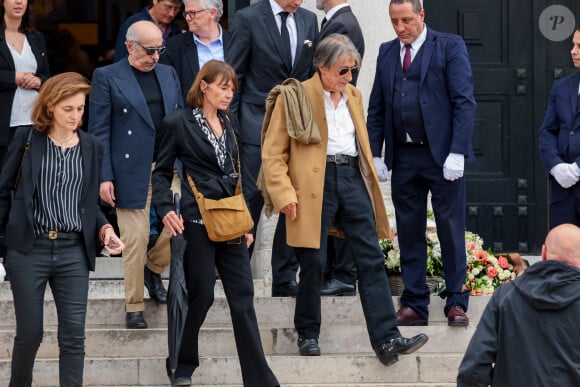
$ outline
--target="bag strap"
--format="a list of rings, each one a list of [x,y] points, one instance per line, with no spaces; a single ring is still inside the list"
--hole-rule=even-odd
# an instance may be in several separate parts
[[[17,173],[14,186],[14,190],[16,190],[21,176],[22,166],[24,159],[25,155],[30,151],[31,145],[31,139],[33,130],[32,126],[29,130],[24,148],[23,154],[22,157]]]
[[[187,171],[185,171],[189,185],[191,189],[195,196],[196,201],[201,195],[203,198],[203,194],[202,194],[198,191],[193,179]],[[235,195],[237,195],[241,193],[241,176],[239,175],[238,177],[238,181],[236,186]]]
[[[238,180],[235,191],[235,195],[241,194],[242,190],[241,169],[240,162],[239,149],[239,145],[237,141],[235,133],[232,128],[232,138],[236,144],[237,156]],[[203,196],[197,189],[193,179],[185,168],[184,168],[187,178],[189,185],[197,200],[200,195]],[[228,113],[226,111],[225,115],[227,120],[231,123]]]

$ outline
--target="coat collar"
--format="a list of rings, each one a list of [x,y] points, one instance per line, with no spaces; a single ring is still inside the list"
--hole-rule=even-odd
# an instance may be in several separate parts
[[[146,101],[139,84],[128,61],[126,57],[112,66],[117,66],[113,71],[112,79],[117,85],[119,90],[147,124],[153,129],[155,129]],[[166,115],[177,107],[171,105],[173,99],[167,97],[176,91],[172,89],[175,84],[168,75],[168,71],[164,71],[160,68],[165,65],[159,63],[151,70],[155,72],[164,103],[164,110]]]

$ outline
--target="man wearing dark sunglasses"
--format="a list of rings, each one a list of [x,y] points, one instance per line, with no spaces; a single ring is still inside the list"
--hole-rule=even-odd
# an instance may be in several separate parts
[[[182,0],[152,0],[152,4],[146,7],[139,12],[128,18],[119,29],[116,42],[114,62],[116,62],[126,57],[128,53],[125,44],[125,39],[128,28],[137,21],[144,20],[152,21],[160,28],[163,33],[163,40],[165,41],[171,37],[180,34],[181,30],[178,24],[174,21],[175,17],[179,14],[182,8]]]
[[[324,280],[320,295],[327,296],[341,296],[356,295],[356,269],[352,252],[346,239],[329,236],[327,243],[327,262],[324,274]],[[316,44],[332,34],[337,33],[347,36],[352,42],[361,56],[361,62],[363,57],[365,48],[363,33],[356,17],[350,7],[347,0],[316,0],[316,8],[325,12],[321,25],[320,33]],[[355,87],[358,76],[358,68],[351,73],[352,79],[350,83]],[[347,74],[345,68],[342,75]]]
[[[177,75],[172,67],[157,63],[160,55],[164,50],[162,34],[157,25],[149,21],[138,21],[129,27],[126,37],[127,57],[116,63],[96,69],[93,76],[90,100],[89,131],[102,141],[105,147],[100,190],[100,199],[116,209],[118,226],[123,240],[128,248],[123,252],[125,291],[126,328],[134,329],[147,328],[147,323],[143,317],[144,303],[144,284],[148,289],[150,298],[161,304],[167,303],[166,292],[160,277],[170,261],[170,233],[166,230],[161,232],[155,245],[148,252],[150,201],[151,196],[150,175],[156,159],[157,135],[164,116],[183,106],[180,86]]]

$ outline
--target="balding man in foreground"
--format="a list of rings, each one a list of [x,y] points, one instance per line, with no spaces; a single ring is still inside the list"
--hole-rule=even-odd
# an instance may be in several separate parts
[[[530,266],[524,275],[498,288],[489,302],[473,336],[460,366],[457,381],[458,387],[473,386],[577,386],[580,382],[580,331],[577,327],[580,310],[580,228],[571,224],[563,224],[550,231],[542,248],[542,261]]]

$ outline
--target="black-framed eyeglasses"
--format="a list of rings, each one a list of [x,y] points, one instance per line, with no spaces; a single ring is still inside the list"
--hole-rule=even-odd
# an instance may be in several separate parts
[[[137,41],[135,41],[135,43],[144,49],[147,55],[151,56],[155,54],[156,52],[160,55],[164,53],[166,49],[166,47],[165,46],[157,47],[146,47],[141,44]]]
[[[199,13],[207,11],[207,9],[200,9],[202,10],[193,11],[189,11],[183,12],[183,17],[186,19],[190,18],[192,19],[196,18]]]
[[[358,67],[360,66],[354,66],[352,67],[340,67],[338,72],[340,76],[344,76],[345,75],[350,71],[352,75],[353,75],[357,74],[360,68]]]

